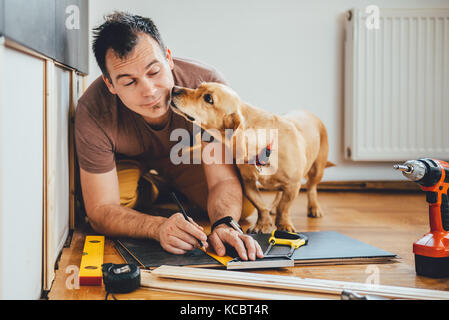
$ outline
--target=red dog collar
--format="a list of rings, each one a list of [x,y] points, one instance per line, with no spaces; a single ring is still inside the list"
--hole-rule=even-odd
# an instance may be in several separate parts
[[[260,154],[256,156],[255,163],[256,166],[265,166],[268,164],[272,149],[273,141],[271,141],[260,153]]]

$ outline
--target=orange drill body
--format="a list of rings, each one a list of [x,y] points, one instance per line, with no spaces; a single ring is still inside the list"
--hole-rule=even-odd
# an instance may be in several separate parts
[[[426,192],[426,197],[429,204],[429,212],[430,232],[425,235],[414,243],[413,248],[414,253],[430,257],[449,257],[449,209],[448,200],[449,178],[449,163],[439,160],[433,160],[440,168],[440,172],[441,174],[439,179],[433,186],[426,186],[420,185],[421,189]]]
[[[448,195],[449,187],[449,163],[444,161],[425,158],[427,159],[411,160],[406,162],[402,165],[396,165],[395,168],[403,171],[404,176],[419,184],[420,188],[426,193],[426,199],[429,204],[429,214],[430,232],[427,233],[413,244],[413,251],[415,255],[415,265],[417,274],[434,278],[438,278],[449,277],[449,199]]]

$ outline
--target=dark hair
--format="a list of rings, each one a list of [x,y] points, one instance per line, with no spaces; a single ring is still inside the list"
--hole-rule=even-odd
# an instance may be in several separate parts
[[[121,59],[126,58],[132,51],[138,42],[138,33],[144,33],[150,35],[159,45],[165,55],[166,48],[159,32],[156,26],[150,18],[146,18],[138,15],[134,15],[124,12],[116,12],[109,15],[105,16],[105,22],[101,25],[93,29],[94,38],[92,48],[99,66],[103,74],[111,81],[110,76],[106,67],[106,54],[108,49],[112,48],[116,55]]]

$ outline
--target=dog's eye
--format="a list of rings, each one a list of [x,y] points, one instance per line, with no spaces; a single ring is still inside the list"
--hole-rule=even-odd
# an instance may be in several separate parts
[[[213,100],[212,96],[209,94],[205,94],[204,97],[205,102],[210,103],[208,104],[212,104],[214,103]]]

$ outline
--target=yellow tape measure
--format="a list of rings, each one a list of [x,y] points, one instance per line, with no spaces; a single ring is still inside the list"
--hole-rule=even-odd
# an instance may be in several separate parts
[[[85,241],[80,267],[79,278],[79,285],[102,285],[102,268],[104,252],[104,246],[105,236],[86,236]]]
[[[269,241],[270,245],[264,254],[264,256],[270,256],[269,253],[274,245],[285,245],[291,247],[290,252],[286,255],[290,258],[293,254],[294,250],[308,243],[308,237],[305,235],[300,233],[296,233],[284,231],[280,231],[275,229],[271,234]]]

